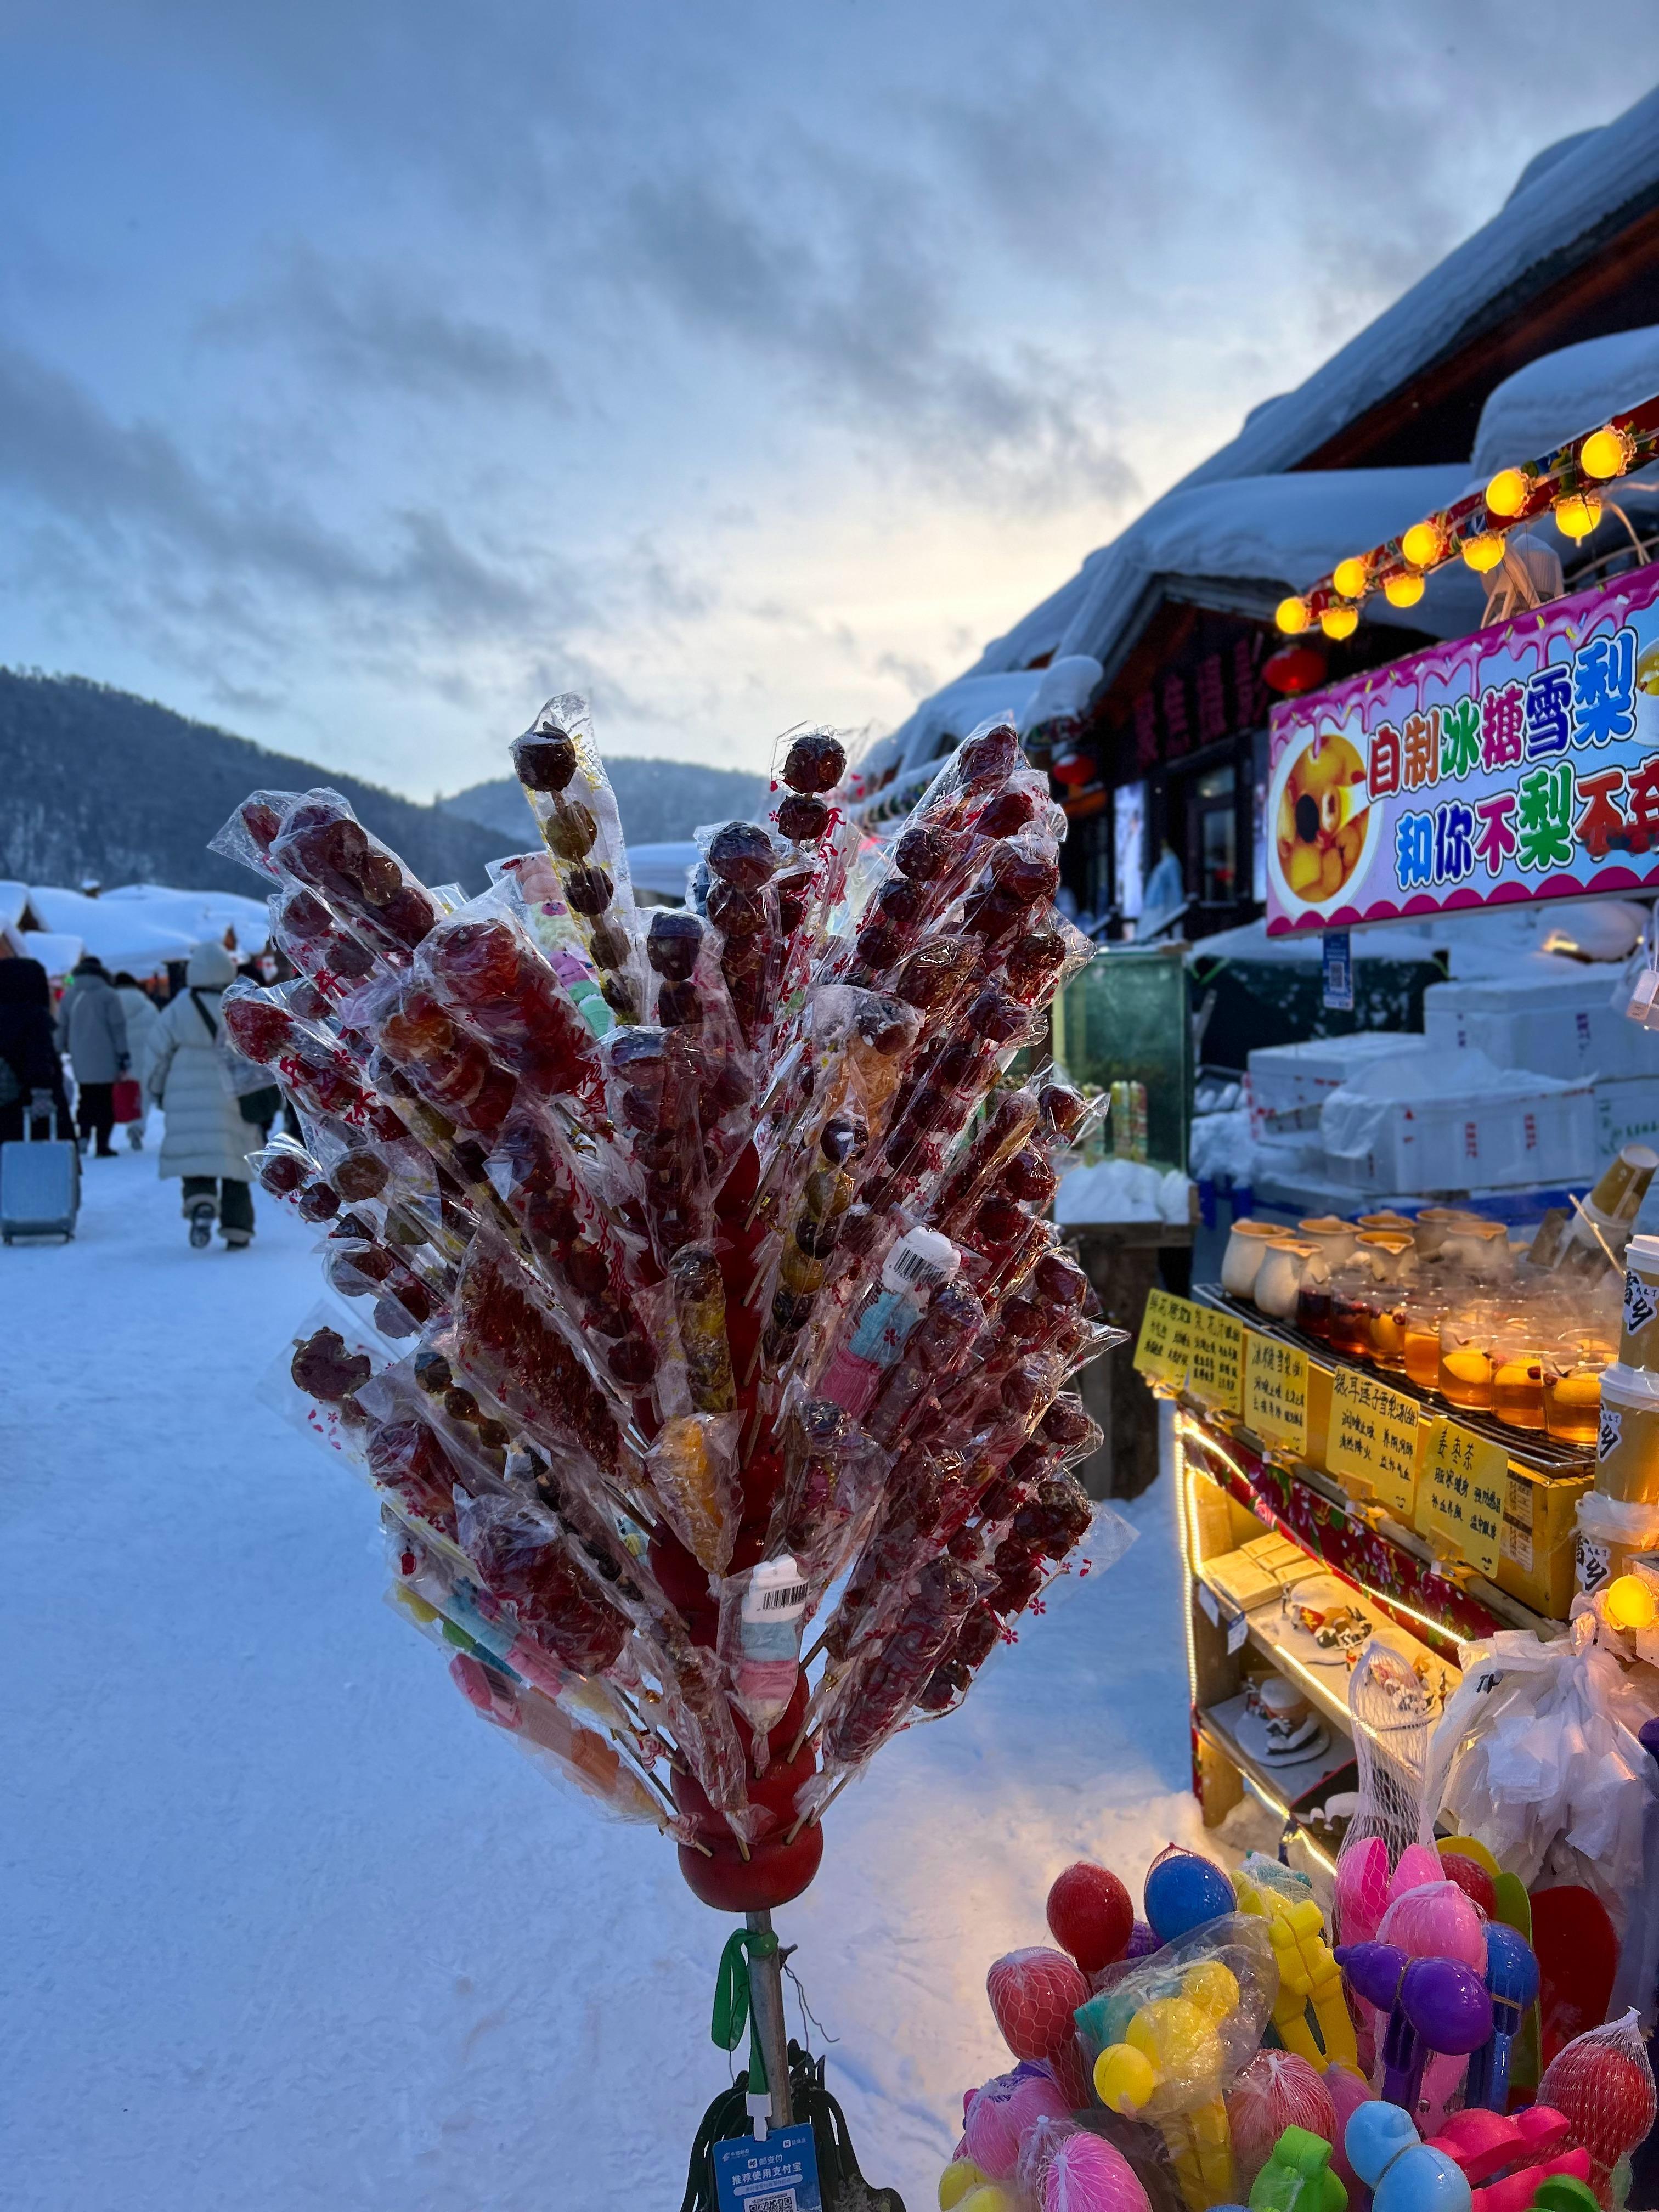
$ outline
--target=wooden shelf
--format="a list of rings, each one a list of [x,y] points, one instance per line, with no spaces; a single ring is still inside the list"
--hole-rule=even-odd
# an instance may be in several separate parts
[[[1325,1751],[1306,1760],[1271,1766],[1248,1753],[1233,1730],[1246,1702],[1242,1695],[1194,1712],[1196,1728],[1237,1769],[1253,1794],[1273,1812],[1297,1820],[1297,1832],[1305,1850],[1326,1875],[1334,1875],[1334,1855],[1307,1829],[1293,1810],[1299,1799],[1339,1777],[1353,1764],[1352,1748],[1342,1735],[1335,1735]]]

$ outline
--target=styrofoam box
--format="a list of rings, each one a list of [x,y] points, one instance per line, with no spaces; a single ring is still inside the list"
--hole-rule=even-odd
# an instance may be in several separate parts
[[[1414,1195],[1527,1184],[1566,1184],[1589,1181],[1606,1150],[1597,1143],[1595,1097],[1589,1084],[1505,1095],[1479,1094],[1395,1101],[1374,1133],[1368,1151],[1356,1157],[1326,1152],[1327,1171],[1332,1180],[1358,1189]]]
[[[1636,1142],[1659,1148],[1659,1074],[1596,1082],[1594,1090],[1599,1162],[1606,1164],[1626,1144]]]
[[[1254,1049],[1247,1056],[1252,1134],[1285,1133],[1296,1129],[1316,1129],[1324,1097],[1376,1060],[1423,1048],[1425,1040],[1413,1034],[1364,1030],[1346,1036]]]
[[[1425,1037],[1431,1048],[1479,1048],[1500,1066],[1526,1069],[1561,1079],[1659,1077],[1659,1038],[1611,1004],[1620,971],[1606,963],[1576,966],[1563,975],[1562,963],[1522,963],[1515,975],[1431,985],[1424,994]]]

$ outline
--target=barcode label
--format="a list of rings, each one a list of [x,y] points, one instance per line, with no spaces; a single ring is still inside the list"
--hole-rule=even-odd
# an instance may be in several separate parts
[[[763,2197],[750,2197],[745,2200],[743,2212],[798,2212],[797,2193],[792,2186]]]
[[[761,1593],[760,1611],[764,1612],[788,1610],[805,1604],[809,1594],[809,1588],[805,1582],[765,1590]]]
[[[887,1271],[908,1283],[915,1284],[939,1283],[946,1279],[945,1271],[937,1267],[918,1250],[902,1243],[895,1249],[887,1264]]]

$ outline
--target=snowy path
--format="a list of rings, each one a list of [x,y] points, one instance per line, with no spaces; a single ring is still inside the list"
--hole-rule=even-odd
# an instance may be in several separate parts
[[[255,1400],[254,1385],[319,1288],[308,1232],[264,1200],[252,1252],[192,1254],[152,1155],[90,1164],[78,1241],[0,1252],[9,1357],[0,1382],[0,1511],[9,1560],[3,1722],[6,2039],[0,2066],[0,2166],[11,2212],[538,2212],[578,2204],[672,2212],[694,2125],[728,2069],[706,2038],[714,1965],[728,1925],[692,1900],[663,1839],[600,1823],[471,1716],[434,1650],[388,1613],[370,1494]],[[1164,1485],[1132,1509],[1146,1534],[1117,1571],[1001,1654],[962,1714],[894,1743],[830,1815],[823,1874],[779,1921],[833,2048],[830,2069],[869,2174],[927,2207],[963,2087],[1004,2063],[982,1996],[985,1966],[1002,1948],[1045,1940],[1042,1898],[1054,1871],[1084,1852],[1114,1864],[1133,1885],[1164,1840],[1201,1838],[1190,1798],[1174,1535]]]

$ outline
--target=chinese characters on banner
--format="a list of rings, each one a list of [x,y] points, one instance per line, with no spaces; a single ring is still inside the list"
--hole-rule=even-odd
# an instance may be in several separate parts
[[[1268,800],[1268,930],[1273,935],[1450,909],[1659,884],[1659,567],[1643,568],[1599,587],[1273,708]]]

